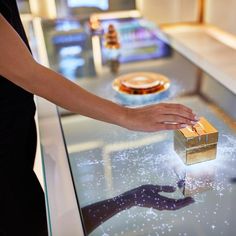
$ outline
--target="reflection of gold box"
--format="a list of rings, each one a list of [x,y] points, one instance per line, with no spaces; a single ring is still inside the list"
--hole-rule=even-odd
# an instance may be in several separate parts
[[[216,151],[218,139],[218,132],[205,118],[201,117],[199,122],[195,125],[193,127],[189,126],[185,128],[178,130],[174,131],[174,149],[182,159],[185,164],[189,165],[205,161],[211,160],[216,158]]]
[[[212,169],[214,168],[207,166],[209,167],[205,168],[201,167],[200,169],[188,170],[186,170],[184,178],[182,178],[182,182],[179,182],[180,187],[184,196],[186,197],[189,196],[193,196],[196,194],[211,190],[213,190],[213,187],[215,179],[215,169]]]

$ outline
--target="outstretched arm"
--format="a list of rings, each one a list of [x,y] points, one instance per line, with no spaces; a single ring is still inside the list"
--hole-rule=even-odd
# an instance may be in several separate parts
[[[41,65],[35,61],[23,42],[15,31],[4,18],[0,13],[0,49],[1,53],[0,62],[0,74],[9,80],[28,91],[39,96],[43,97],[59,106],[76,113],[96,119],[118,125],[132,130],[147,131],[155,131],[167,129],[179,129],[186,125],[190,125],[196,122],[197,119],[191,109],[179,104],[162,104],[133,109],[131,108],[126,108],[107,100],[92,94],[83,89],[79,86],[65,78],[61,75]],[[169,124],[174,122],[178,124]]]

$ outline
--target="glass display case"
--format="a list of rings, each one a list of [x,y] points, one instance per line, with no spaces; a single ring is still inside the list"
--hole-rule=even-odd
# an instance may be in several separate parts
[[[101,17],[101,27],[99,35],[95,34],[95,36],[89,29],[88,19],[70,18],[72,19],[42,20],[41,25],[44,38],[49,65],[51,68],[62,74],[67,78],[74,81],[78,79],[96,77],[99,72],[99,68],[106,66],[108,63],[108,59],[111,55],[112,52],[106,49],[105,44],[105,37],[108,26],[113,24],[118,33],[121,46],[118,53],[119,54],[118,63],[131,63],[137,61],[143,61],[156,59],[170,56],[171,51],[170,47],[160,39],[155,25],[148,21],[141,18],[139,14],[135,11],[128,11],[126,17],[124,17],[124,13],[117,13],[117,19],[110,18],[110,13],[97,14],[93,17]]]
[[[184,104],[190,107],[198,114],[207,118],[220,132],[216,160],[188,166],[184,165],[179,157],[175,152],[173,146],[173,132],[145,133],[132,132],[119,127],[76,115],[61,117],[62,129],[64,134],[72,177],[78,202],[86,232],[91,235],[199,235],[200,230],[202,235],[231,235],[234,231],[234,218],[235,178],[235,161],[236,127],[230,109],[227,113],[220,109],[221,104],[213,102],[207,94],[215,94],[214,87],[218,86],[217,92],[223,95],[220,100],[227,100],[228,106],[234,107],[235,96],[221,86],[212,78],[202,72],[201,79],[197,76],[200,70],[180,56],[179,54],[173,53],[172,57],[156,63],[155,67],[145,68],[145,70],[160,72],[168,76],[171,80],[170,93],[153,102],[176,102]],[[86,85],[85,88],[101,96],[111,99],[116,102],[121,102],[112,91],[112,78],[102,78],[95,84]],[[182,69],[177,69],[178,64]]]
[[[234,202],[236,191],[236,161],[235,157],[236,149],[236,113],[235,94],[213,78],[169,46],[169,54],[154,60],[146,60],[130,63],[121,64],[116,75],[105,69],[102,74],[86,75],[87,79],[74,81],[87,90],[95,94],[125,106],[139,106],[163,102],[172,102],[184,104],[192,108],[199,116],[203,116],[214,125],[219,132],[216,159],[186,167],[173,148],[173,131],[164,131],[153,133],[146,133],[130,131],[120,127],[91,119],[77,114],[67,113],[42,99],[38,100],[40,139],[42,149],[49,228],[50,234],[59,236],[66,235],[89,235],[93,236],[124,235],[169,235],[177,236],[218,235],[234,235],[236,221],[234,215],[236,208]],[[132,72],[150,72],[164,75],[170,82],[170,86],[166,92],[148,96],[124,95],[113,89],[113,82],[118,76],[125,75]],[[72,52],[77,52],[78,48],[73,48]]]
[[[219,130],[219,139],[217,149],[217,155],[215,160],[189,166],[185,166],[173,149],[173,134],[170,130],[154,133],[139,133],[74,114],[67,115],[58,113],[59,119],[53,109],[54,118],[50,115],[43,116],[44,123],[52,129],[53,119],[59,124],[56,139],[62,135],[61,147],[56,144],[58,150],[66,148],[62,159],[55,159],[47,152],[44,160],[49,212],[51,222],[55,220],[54,211],[63,208],[67,209],[64,213],[60,212],[56,222],[60,224],[59,230],[64,223],[70,232],[76,229],[75,219],[81,220],[84,235],[199,235],[199,231],[203,235],[233,235],[235,220],[234,216],[235,208],[234,200],[236,192],[235,179],[236,128],[235,123],[235,95],[214,79],[174,50],[170,57],[154,61],[122,66],[119,73],[124,74],[133,71],[149,71],[161,73],[168,77],[171,82],[169,92],[148,102],[145,99],[143,104],[163,102],[176,102],[184,104],[190,107],[199,115],[208,119]],[[108,73],[94,80],[84,80],[78,82],[81,86],[98,95],[127,106],[133,106],[132,98],[125,100],[119,97],[116,91],[111,88],[115,75]],[[63,203],[56,198],[54,190],[58,180],[63,190],[57,189],[63,197]],[[55,172],[59,165],[63,166],[64,171],[60,173]],[[64,203],[69,199],[69,203],[73,202],[73,206],[69,207]],[[55,226],[51,223],[52,231]],[[51,135],[48,130],[46,135]]]
[[[161,40],[158,36],[158,31],[155,25],[149,21],[142,18],[125,18],[123,19],[105,19],[101,20],[101,26],[105,33],[107,32],[109,25],[113,25],[117,31],[118,35],[118,39],[121,46],[119,50],[119,63],[128,63],[138,61],[150,60],[159,58],[164,57],[169,55],[171,51],[168,45]],[[105,64],[109,52],[106,52],[106,46],[105,48],[106,40],[104,36],[101,41],[101,48],[102,54],[103,64]]]

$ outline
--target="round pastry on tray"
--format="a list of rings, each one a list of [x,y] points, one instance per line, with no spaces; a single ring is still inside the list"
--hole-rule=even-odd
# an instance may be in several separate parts
[[[141,95],[157,93],[163,92],[169,88],[170,83],[169,79],[165,76],[160,74],[148,72],[134,72],[136,73],[131,73],[123,75],[117,78],[113,81],[113,87],[117,92],[126,94],[131,95]]]
[[[156,98],[161,93],[165,91],[169,88],[170,84],[170,83],[169,79],[165,76],[160,74],[149,72],[134,72],[136,73],[131,73],[123,75],[118,77],[114,80],[112,85],[114,90],[116,90],[121,98],[123,99],[131,101],[129,102],[134,102],[136,101],[141,102],[145,102]]]

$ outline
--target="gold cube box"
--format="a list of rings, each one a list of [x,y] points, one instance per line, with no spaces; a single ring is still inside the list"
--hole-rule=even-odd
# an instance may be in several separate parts
[[[218,131],[203,117],[201,117],[198,123],[193,126],[189,126],[185,128],[174,131],[174,148],[176,152],[182,159],[185,164],[189,165],[206,161],[216,159],[216,154],[218,138]]]

